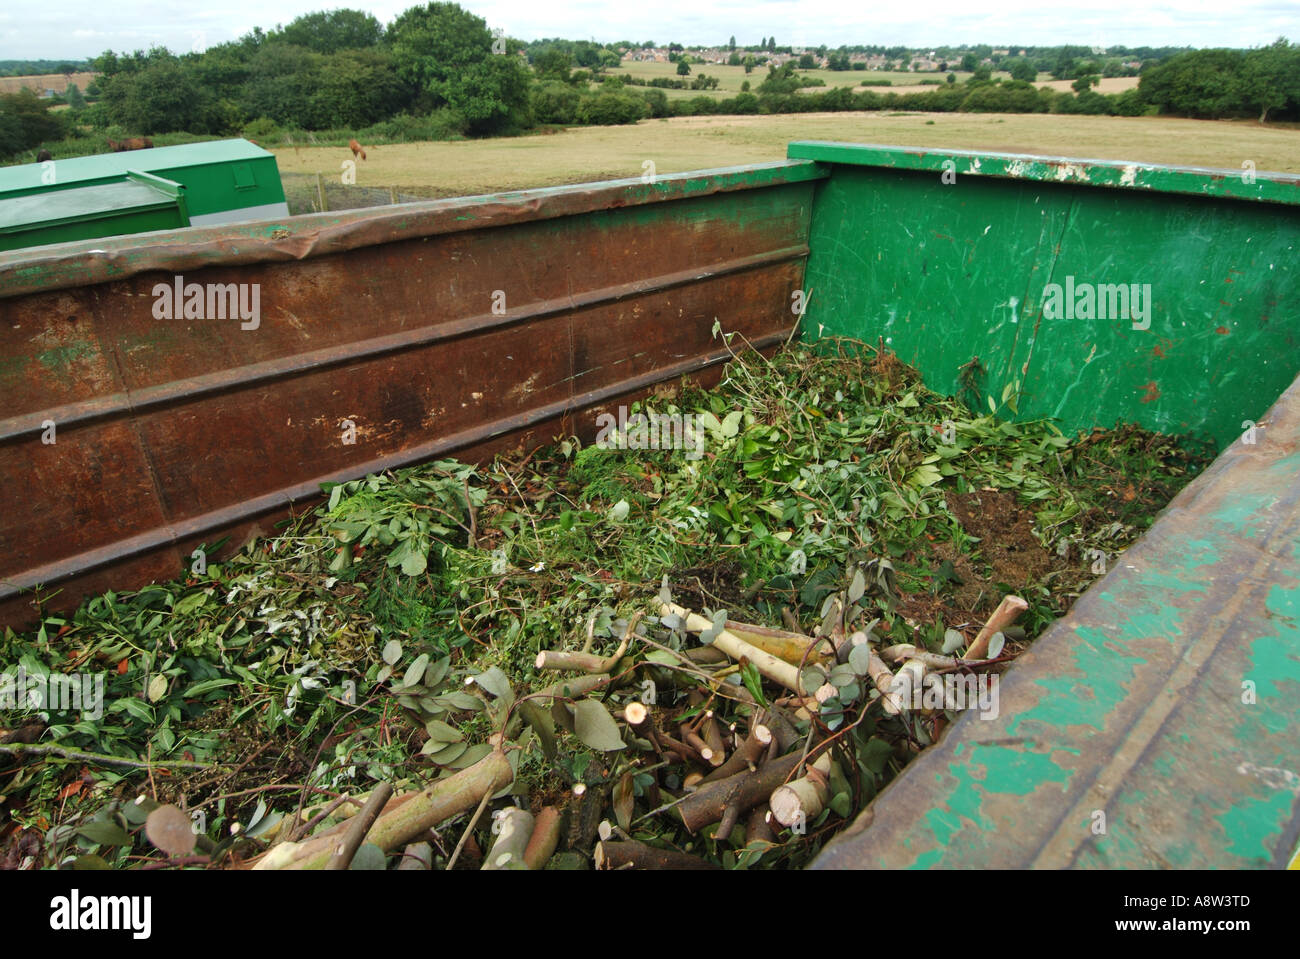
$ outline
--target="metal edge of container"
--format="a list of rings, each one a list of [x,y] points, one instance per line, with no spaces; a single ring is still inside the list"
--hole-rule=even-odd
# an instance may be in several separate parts
[[[1208,196],[1273,203],[1300,205],[1300,175],[1243,169],[1238,170],[1157,164],[1146,162],[963,150],[945,150],[895,145],[845,143],[832,141],[794,141],[788,145],[787,157],[830,163],[960,175],[968,175],[1168,193]]]
[[[181,271],[216,265],[229,266],[272,261],[301,260],[401,240],[756,188],[824,179],[830,173],[823,167],[809,161],[778,160],[766,163],[662,175],[650,180],[632,178],[300,216],[58,244],[0,254],[0,298],[35,292],[118,280],[151,270]]]

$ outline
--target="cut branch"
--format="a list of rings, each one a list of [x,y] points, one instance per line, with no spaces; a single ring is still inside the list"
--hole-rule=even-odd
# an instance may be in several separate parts
[[[657,849],[635,840],[617,842],[605,841],[598,843],[593,857],[596,870],[634,869],[641,870],[711,870],[720,868],[695,856],[673,850]]]
[[[990,639],[996,633],[1004,630],[1017,620],[1028,608],[1028,604],[1022,597],[1008,594],[1000,603],[963,656],[964,660],[981,660],[986,657]]]
[[[693,832],[719,821],[728,806],[734,803],[742,814],[769,798],[771,794],[797,767],[801,758],[801,752],[797,750],[764,765],[754,772],[745,772],[704,785],[685,798],[675,807],[689,831]]]
[[[798,671],[796,667],[723,629],[713,640],[712,645],[721,650],[734,660],[746,659],[765,677],[797,693],[799,689]],[[690,632],[699,633],[711,629],[713,625],[708,619],[675,604],[666,603],[661,606],[661,616],[675,615],[682,619]]]
[[[454,816],[475,808],[485,796],[493,795],[513,781],[513,773],[506,755],[499,747],[481,760],[445,779],[439,780],[423,790],[400,797],[401,804],[381,814],[370,831],[369,839],[383,851],[390,852]],[[348,828],[350,820],[319,836],[297,843],[281,843],[255,862],[254,869],[322,869],[338,845],[338,834]]]
[[[498,870],[514,868],[525,863],[525,851],[534,829],[534,816],[526,810],[511,806],[505,809],[493,823],[493,829],[496,833],[496,837],[483,863],[482,870]]]
[[[354,856],[377,819],[393,792],[391,785],[384,782],[372,791],[360,813],[351,819],[343,839],[324,866],[327,871],[347,870]]]
[[[532,834],[527,843],[524,853],[524,862],[529,870],[542,870],[557,848],[562,830],[562,818],[557,808],[553,806],[546,806],[536,816]]]

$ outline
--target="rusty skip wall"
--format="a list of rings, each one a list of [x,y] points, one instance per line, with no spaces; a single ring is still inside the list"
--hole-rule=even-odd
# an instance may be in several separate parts
[[[595,434],[596,416],[661,382],[693,372],[707,383],[729,353],[712,332],[715,321],[760,347],[777,345],[792,333],[791,295],[803,284],[814,184],[826,171],[805,160],[419,204],[50,246],[0,256],[0,476],[11,506],[0,514],[0,623],[22,623],[35,618],[34,586],[62,609],[90,594],[176,577],[194,548],[230,535],[235,545],[298,507],[315,505],[320,484],[448,455],[472,460],[518,444],[539,444],[564,433]]]

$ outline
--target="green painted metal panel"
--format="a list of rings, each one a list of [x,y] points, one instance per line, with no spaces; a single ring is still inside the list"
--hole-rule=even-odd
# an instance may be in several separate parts
[[[984,393],[999,400],[1007,384],[1018,391],[1022,417],[1056,416],[1067,431],[1129,420],[1160,431],[1197,433],[1224,447],[1299,373],[1300,291],[1300,177],[1235,173],[1092,161],[796,142],[789,154],[826,162],[833,175],[818,188],[807,275],[811,296],[804,329],[813,334],[881,338],[940,391],[957,392],[961,367],[978,357]],[[1091,310],[1049,309],[1074,303],[1090,287],[1102,297]],[[1125,308],[1118,289],[1131,293],[1139,294]]]
[[[55,160],[50,167],[40,163],[18,165],[0,169],[0,199],[48,192],[118,181],[133,171],[151,174],[181,183],[186,187],[190,216],[199,217],[286,202],[274,155],[245,140],[232,139]]]
[[[176,228],[188,225],[182,190],[177,184],[147,175],[136,175],[115,183],[106,183],[43,194],[0,199],[0,250],[13,250],[49,244]]]

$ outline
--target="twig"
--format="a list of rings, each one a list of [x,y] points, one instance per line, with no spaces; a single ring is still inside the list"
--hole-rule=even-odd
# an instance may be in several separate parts
[[[33,745],[17,744],[15,745],[0,745],[0,753],[16,756],[25,754],[38,755],[46,755],[109,766],[117,766],[149,770],[155,768],[165,769],[174,768],[215,769],[228,768],[228,764],[175,761],[144,762],[67,748],[51,744]]]
[[[446,867],[446,871],[452,871],[464,845],[491,798],[491,789],[482,798],[475,812],[469,821],[458,842]]]
[[[347,870],[354,856],[393,792],[392,786],[386,782],[381,782],[370,794],[364,807],[351,821],[348,829],[342,841],[323,868],[328,871],[343,871]]]
[[[333,800],[319,813],[306,823],[299,823],[291,826],[285,837],[285,841],[295,841],[299,836],[308,835],[317,825],[331,814],[341,805],[350,799],[350,794],[344,793]]]

